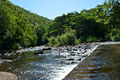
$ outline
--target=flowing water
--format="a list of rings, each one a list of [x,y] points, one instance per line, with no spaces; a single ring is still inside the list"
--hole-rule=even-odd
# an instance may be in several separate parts
[[[48,51],[46,52],[42,55],[35,55],[34,52],[26,52],[21,55],[17,55],[16,57],[8,59],[9,60],[2,61],[1,60],[3,60],[4,59],[1,59],[0,65],[0,71],[5,71],[15,73],[19,78],[19,80],[61,80],[71,71],[79,64],[79,62],[83,61],[86,57],[90,55],[93,51],[94,50],[96,49],[98,45],[89,45],[91,46],[90,49],[86,49],[86,52],[87,56],[83,56],[83,57],[79,55],[78,57],[78,55],[74,56],[70,56],[70,55],[66,53],[59,55],[58,52]],[[70,57],[72,57],[75,59],[71,61],[67,59]],[[76,60],[76,58],[80,58],[80,60]]]
[[[95,53],[93,53],[82,62],[67,76],[66,77],[64,80],[120,80],[120,45],[118,44],[110,45],[111,44],[107,45],[102,45],[97,48],[94,52]]]

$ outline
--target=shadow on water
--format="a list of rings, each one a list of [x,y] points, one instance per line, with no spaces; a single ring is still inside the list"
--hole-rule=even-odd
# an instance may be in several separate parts
[[[120,80],[120,45],[102,45],[100,46],[94,51],[92,55],[87,58],[76,67],[64,80]]]

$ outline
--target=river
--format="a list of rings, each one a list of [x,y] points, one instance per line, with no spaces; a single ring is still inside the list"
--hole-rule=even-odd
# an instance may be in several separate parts
[[[30,52],[25,52],[21,55],[18,55],[14,57],[7,59],[0,59],[1,63],[0,61],[0,71],[2,71],[14,73],[18,76],[19,80],[61,80],[70,72],[82,61],[86,58],[96,49],[98,45],[93,44],[93,45],[91,44],[85,47],[88,47],[88,49],[86,49],[84,54],[80,55],[77,55],[77,54],[73,56],[68,53],[63,53],[59,55],[57,51],[47,51],[42,55],[37,55],[33,53],[35,52],[28,51]],[[83,51],[85,50],[81,48],[82,52]]]
[[[14,57],[7,59],[0,59],[0,71],[4,71],[14,73],[18,76],[19,80],[63,80],[61,79],[68,80],[120,80],[120,45],[118,44],[110,44],[106,43],[109,45],[103,44],[98,47],[98,45],[88,45],[91,47],[88,49],[86,49],[86,52],[87,56],[76,55],[72,56],[66,53],[59,55],[57,51],[47,51],[42,55],[35,55],[34,52],[25,52],[21,55],[18,55]],[[74,60],[71,61],[71,56]],[[6,60],[4,61],[1,60]],[[80,59],[77,59],[78,58]]]

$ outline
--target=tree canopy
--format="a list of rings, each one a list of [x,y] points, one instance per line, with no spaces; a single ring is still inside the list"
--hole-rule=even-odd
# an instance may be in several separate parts
[[[71,30],[75,30],[76,32],[76,36],[78,40],[76,41],[83,42],[89,42],[106,41],[113,41],[120,40],[120,32],[119,34],[120,28],[120,1],[118,0],[107,0],[107,1],[100,5],[97,5],[96,7],[89,10],[85,10],[85,9],[80,12],[81,13],[76,12],[72,12],[67,14],[63,14],[62,16],[56,17],[54,21],[48,26],[46,34],[46,37],[51,37],[52,35],[52,38],[55,37],[57,38],[59,36],[65,34]]]
[[[48,19],[38,15],[30,12],[22,8],[21,8],[18,6],[13,5],[12,3],[7,0],[0,0],[0,49],[18,49],[19,47],[23,47],[39,45],[43,44],[43,42],[42,37],[45,32],[46,28],[46,26],[52,22],[52,21]]]
[[[0,49],[17,49],[21,47],[35,46],[38,45],[47,44],[51,46],[55,46],[72,45],[77,44],[83,42],[89,42],[108,41],[119,41],[120,39],[120,0],[108,0],[102,4],[88,10],[85,10],[85,9],[80,12],[73,12],[66,14],[64,14],[61,16],[56,17],[53,21],[38,15],[30,12],[18,6],[13,5],[10,1],[6,0],[0,0]]]

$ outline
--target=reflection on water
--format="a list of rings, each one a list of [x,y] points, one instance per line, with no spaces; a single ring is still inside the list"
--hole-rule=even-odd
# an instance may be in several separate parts
[[[102,45],[100,46],[96,49],[92,55],[87,58],[76,67],[64,80],[120,80],[120,45]]]
[[[59,55],[55,53],[51,53],[51,52],[52,51],[48,52],[43,55],[36,55],[31,52],[27,52],[20,56],[18,54],[18,58],[16,59],[17,58],[10,59],[13,61],[11,62],[6,61],[6,62],[0,64],[0,71],[4,71],[11,72],[17,74],[20,80],[53,80],[54,77],[58,75],[56,75],[57,72],[62,70],[66,67],[68,67],[68,68],[73,66],[76,64],[66,64],[63,58],[65,58],[65,56],[59,56]]]
[[[98,45],[93,45],[95,44],[89,46],[91,47],[85,51],[87,53],[83,53],[87,56],[81,55],[77,55],[73,56],[68,53],[63,53],[60,55],[59,56],[58,52],[54,52],[50,51],[49,52],[45,52],[45,54],[41,55],[36,55],[32,52],[25,52],[24,54],[20,55],[18,55],[14,58],[8,59],[12,61],[5,61],[4,63],[0,63],[0,71],[4,71],[11,72],[17,74],[17,75],[19,78],[19,80],[60,80],[64,78],[71,70],[77,66],[79,62],[83,60],[88,56],[89,56],[91,52],[93,52],[94,49],[97,48]]]

